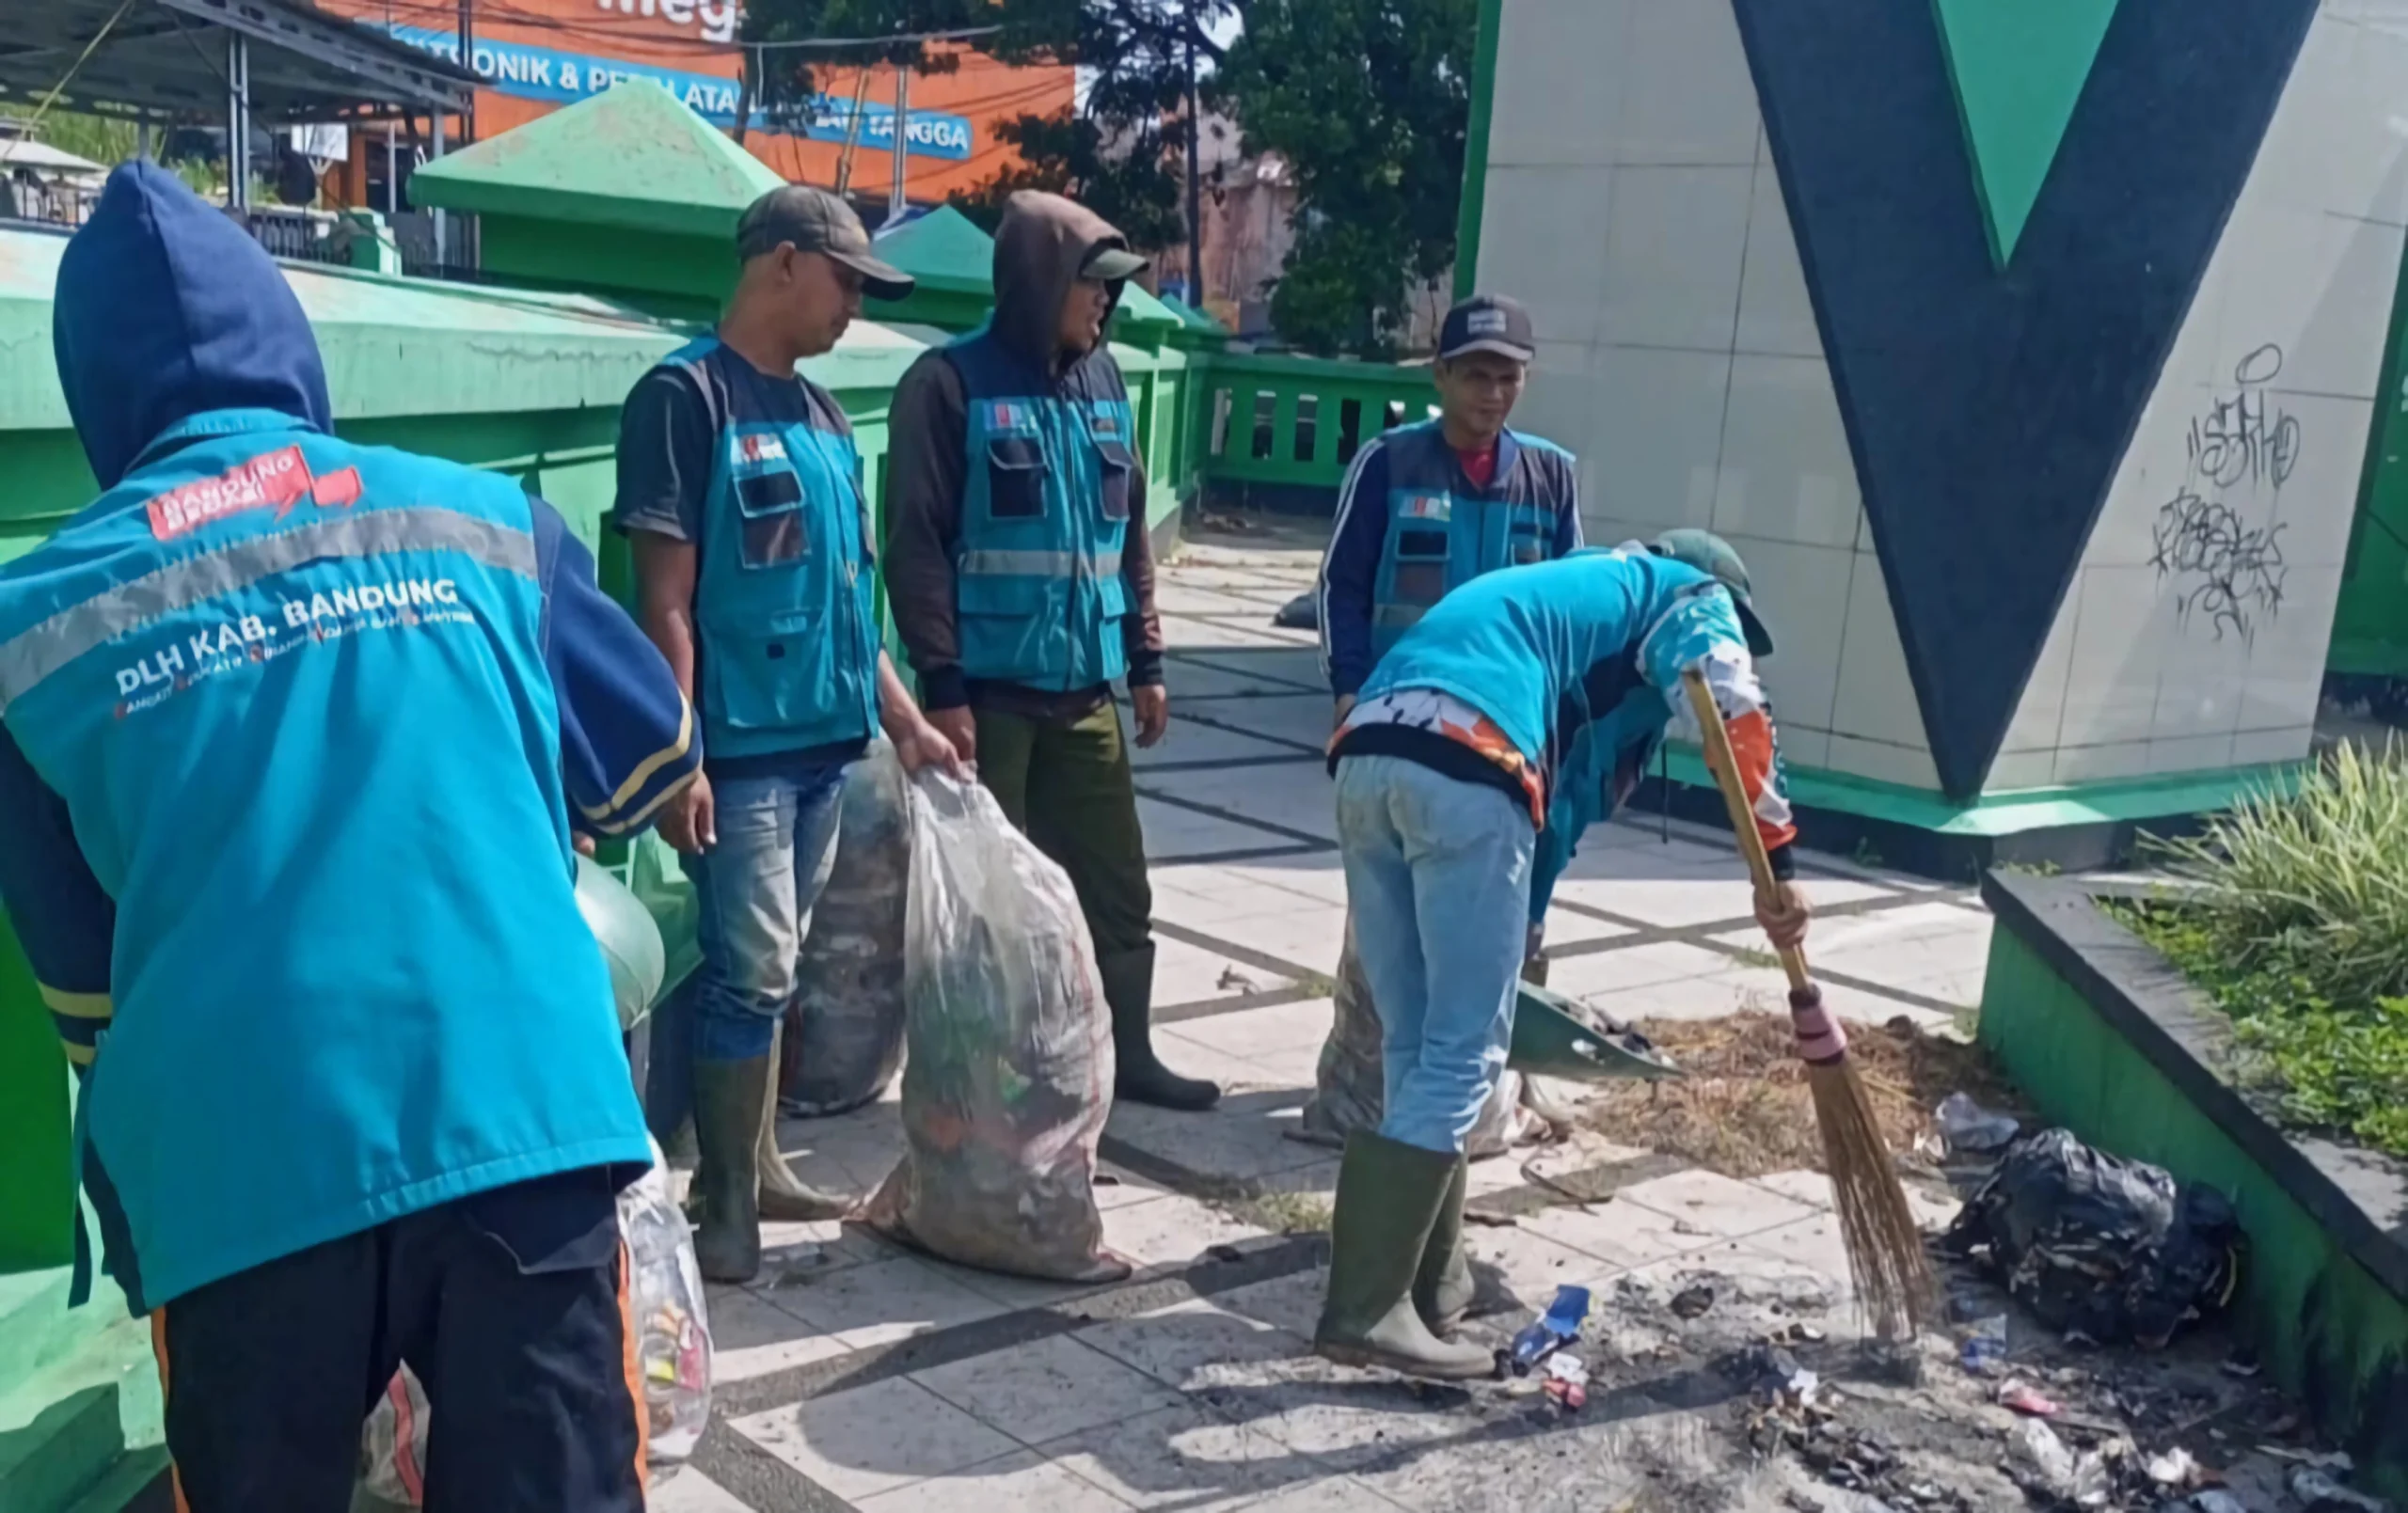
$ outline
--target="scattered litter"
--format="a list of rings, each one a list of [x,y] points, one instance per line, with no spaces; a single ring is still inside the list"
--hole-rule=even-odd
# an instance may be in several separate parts
[[[2161,1486],[2181,1489],[2190,1486],[2199,1478],[2200,1468],[2196,1460],[2187,1450],[2178,1447],[2147,1460],[2144,1469],[2150,1481]]]
[[[2011,1116],[1987,1110],[1962,1092],[1953,1093],[1939,1105],[1933,1117],[1946,1152],[1952,1156],[1990,1156],[2004,1150],[2021,1131],[2020,1123]]]
[[[1799,1343],[1814,1344],[1823,1343],[1828,1337],[1827,1332],[1821,1328],[1803,1322],[1796,1322],[1789,1326],[1787,1332],[1789,1338]]]
[[[2343,1475],[2350,1474],[2355,1468],[2353,1458],[2345,1452],[2316,1452],[2272,1445],[2262,1445],[2260,1451],[2276,1458]]]
[[[1972,1334],[1961,1345],[1959,1358],[1964,1369],[1975,1375],[1989,1375],[2006,1359],[2008,1320],[2005,1315],[1997,1315],[1976,1320]]]
[[[1585,1407],[1590,1376],[1585,1362],[1568,1351],[1559,1349],[1546,1358],[1543,1386],[1546,1396],[1570,1411],[1576,1411]]]
[[[2391,1504],[2344,1487],[2330,1474],[2314,1467],[2304,1466],[2295,1470],[2289,1479],[2289,1490],[2304,1505],[2307,1513],[2389,1513]]]
[[[2245,1350],[2237,1350],[2220,1363],[2220,1369],[2226,1375],[2244,1379],[2254,1379],[2262,1373],[2262,1364],[2253,1354]]]
[[[1672,1232],[1676,1235],[1687,1237],[1700,1237],[1710,1236],[1712,1232],[1703,1228],[1687,1220],[1675,1218],[1672,1223]]]
[[[1216,989],[1223,992],[1252,993],[1259,990],[1259,984],[1233,966],[1226,968],[1217,980]]]
[[[1769,1342],[1760,1340],[1723,1365],[1724,1373],[1745,1383],[1754,1392],[1782,1404],[1801,1408],[1814,1406],[1821,1383],[1818,1374],[1802,1366],[1788,1350]]]
[[[2054,1400],[2041,1394],[2027,1383],[2018,1380],[2008,1380],[2001,1385],[1996,1400],[2010,1411],[2029,1417],[2052,1418],[2062,1412],[2062,1406]]]
[[[2235,1287],[2243,1237],[2228,1203],[2210,1188],[2178,1184],[2164,1170],[2096,1151],[2061,1128],[2018,1138],[1952,1225],[1943,1245],[1956,1254],[1982,1257],[2017,1300],[2072,1340],[2161,1348],[2185,1324],[2225,1305]]]
[[[1716,1294],[1711,1286],[1698,1284],[1686,1288],[1674,1296],[1670,1302],[1671,1310],[1683,1320],[1693,1320],[1702,1316],[1713,1307],[1716,1300]]]
[[[2157,1513],[2254,1513],[2249,1505],[2237,1496],[2224,1489],[2207,1489],[2193,1493],[2187,1497],[2162,1505]]]
[[[1244,1260],[1244,1253],[1236,1246],[1225,1243],[1212,1245],[1207,1248],[1206,1254],[1212,1260],[1226,1263],[1234,1263]]]
[[[2074,1454],[2045,1423],[2036,1419],[2022,1422],[2013,1442],[2033,1475],[2033,1482],[2045,1491],[2057,1496],[2070,1496],[2078,1465]]]
[[[1523,1376],[1576,1337],[1590,1308],[1591,1296],[1587,1287],[1560,1286],[1545,1315],[1515,1334],[1509,1354],[1509,1366],[1513,1376]]]

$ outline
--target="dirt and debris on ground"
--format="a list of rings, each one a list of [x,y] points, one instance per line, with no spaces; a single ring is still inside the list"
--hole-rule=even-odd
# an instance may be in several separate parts
[[[1823,1150],[1803,1065],[1797,1058],[1787,1014],[1750,1011],[1704,1021],[1642,1021],[1634,1027],[1687,1074],[1677,1080],[1602,1083],[1583,1101],[1581,1122],[1615,1140],[1636,1143],[1741,1180],[1793,1170],[1823,1170]],[[1963,1093],[1987,1109],[2018,1113],[2018,1097],[1981,1048],[1902,1019],[1852,1031],[1848,1052],[1870,1094],[1890,1148],[1928,1164],[1941,1138],[1933,1111],[1951,1094]]]
[[[1640,1269],[1597,1290],[1586,1328],[1571,1347],[1584,1373],[1585,1407],[1574,1411],[1534,1372],[1527,1379],[1474,1386],[1452,1412],[1483,1421],[1470,1437],[1495,1448],[1499,1476],[1549,1442],[1559,1476],[1609,1495],[1582,1508],[1801,1510],[1805,1513],[1981,1513],[2007,1509],[2155,1513],[2344,1513],[2318,1478],[2348,1491],[2347,1458],[2319,1453],[2304,1436],[2301,1415],[2246,1368],[2220,1330],[2199,1330],[2162,1352],[2099,1351],[2067,1346],[2017,1316],[2004,1294],[1954,1267],[1945,1272],[1954,1312],[1968,1321],[1904,1349],[1868,1346],[1828,1279],[1666,1266]],[[1983,1371],[1961,1364],[1960,1337],[2002,1315],[2009,1319],[2004,1351]],[[1486,1489],[1465,1489],[1465,1508],[1502,1506]]]

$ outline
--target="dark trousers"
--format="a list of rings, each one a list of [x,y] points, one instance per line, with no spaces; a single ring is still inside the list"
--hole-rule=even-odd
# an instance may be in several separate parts
[[[983,708],[976,711],[978,775],[1010,820],[1068,874],[1082,906],[1099,960],[1145,948],[1151,940],[1150,889],[1128,751],[1117,705],[1108,702],[1067,726]]]
[[[358,1471],[363,1420],[404,1361],[420,1379],[431,1410],[423,1504],[430,1513],[642,1513],[646,1413],[636,1369],[611,1175],[594,1168],[479,1194],[295,1253],[196,1289],[151,1313],[180,1510],[195,1513],[345,1513]]]

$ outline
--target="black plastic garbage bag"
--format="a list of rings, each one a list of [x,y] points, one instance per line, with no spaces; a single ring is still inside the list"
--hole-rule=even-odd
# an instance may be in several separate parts
[[[2016,1300],[2050,1327],[2103,1345],[2130,1343],[2160,1348],[2185,1324],[2220,1309],[2231,1299],[2246,1244],[2230,1204],[2213,1189],[2178,1182],[2164,1170],[2096,1151],[2060,1127],[2021,1137],[2008,1147],[1996,1169],[1968,1202],[1942,1243],[1952,1253],[1982,1257]]]
[[[1319,602],[1317,592],[1308,591],[1293,598],[1276,612],[1274,619],[1274,625],[1283,628],[1316,630],[1320,629]]]

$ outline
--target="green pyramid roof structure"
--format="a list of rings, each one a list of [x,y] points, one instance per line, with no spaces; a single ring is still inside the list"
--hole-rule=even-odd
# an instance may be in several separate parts
[[[990,298],[993,239],[954,206],[944,205],[875,239],[876,255],[914,278],[925,288]]]
[[[785,179],[712,126],[657,81],[636,79],[428,164],[413,175],[410,192],[415,201],[441,209],[730,240],[740,213],[759,196],[784,183]]]
[[[2044,183],[2116,8],[2117,0],[1937,0],[1937,16],[1959,105],[1977,191],[1982,199],[1996,265],[2005,267]]]

